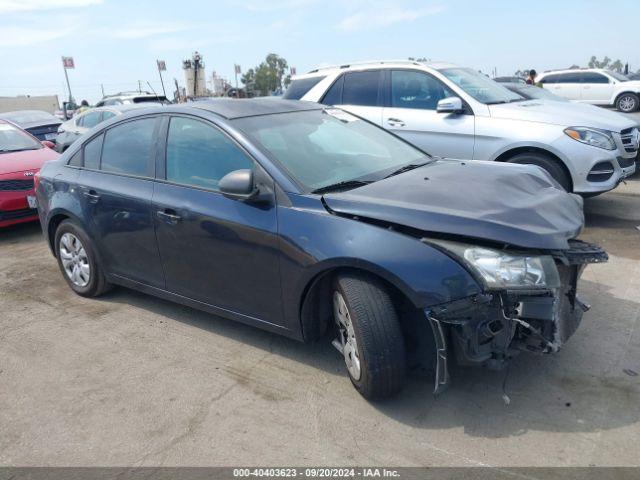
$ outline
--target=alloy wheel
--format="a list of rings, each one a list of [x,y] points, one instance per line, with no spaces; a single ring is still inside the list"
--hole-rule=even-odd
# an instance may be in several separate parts
[[[636,101],[634,97],[630,96],[623,96],[619,101],[619,109],[624,112],[630,112],[634,110],[636,106]]]
[[[67,276],[73,284],[79,287],[83,287],[87,286],[91,279],[91,270],[88,257],[85,248],[77,237],[71,233],[64,233],[60,239],[59,246],[59,253],[63,268]]]
[[[333,296],[334,318],[338,328],[339,339],[342,346],[342,351],[347,368],[352,378],[356,381],[360,380],[361,372],[361,367],[356,337],[349,311],[346,305],[344,298],[340,292],[335,291]]]

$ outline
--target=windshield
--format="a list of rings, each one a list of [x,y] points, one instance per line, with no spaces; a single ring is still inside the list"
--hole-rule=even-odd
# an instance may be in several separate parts
[[[292,177],[311,191],[344,182],[359,181],[376,181],[405,165],[428,162],[430,157],[384,130],[341,110],[328,108],[327,109],[243,118],[234,121],[269,156],[289,172]]]
[[[620,73],[613,71],[608,71],[607,73],[614,78],[619,81],[629,81],[630,79],[626,76]]]
[[[568,102],[569,100],[554,94],[545,89],[536,86],[526,85],[518,85],[512,89],[526,98],[550,100],[555,101]]]
[[[2,114],[1,117],[20,125],[22,124],[40,122],[50,122],[59,123],[59,119],[52,115],[46,112],[42,111],[16,111]]]
[[[37,149],[42,148],[42,145],[36,140],[29,135],[10,124],[6,123],[0,123],[0,153],[12,152],[16,151]]]
[[[444,75],[465,91],[469,95],[481,103],[490,104],[507,103],[525,100],[521,96],[508,90],[508,89],[484,75],[469,68],[447,68],[439,71]]]

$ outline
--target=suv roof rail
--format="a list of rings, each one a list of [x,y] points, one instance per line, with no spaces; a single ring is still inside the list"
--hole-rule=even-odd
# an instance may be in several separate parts
[[[314,73],[326,70],[335,69],[345,69],[353,66],[376,65],[392,63],[402,63],[414,65],[420,65],[424,63],[416,61],[404,59],[393,59],[389,60],[365,61],[355,62],[351,62],[344,64],[340,64],[318,67],[307,72],[308,73]]]
[[[155,96],[156,95],[152,93],[147,91],[143,91],[141,92],[136,90],[134,91],[124,91],[116,93],[104,95],[103,99],[104,98],[122,96],[133,96],[138,95],[142,96],[147,95]]]

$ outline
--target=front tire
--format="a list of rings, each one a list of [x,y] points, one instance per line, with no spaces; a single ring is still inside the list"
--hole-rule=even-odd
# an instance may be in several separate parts
[[[404,384],[406,372],[406,356],[404,340],[398,317],[387,288],[377,279],[360,273],[346,273],[337,277],[333,283],[332,296],[334,316],[343,353],[349,376],[354,386],[365,398],[370,399],[389,397],[400,391]]]
[[[640,99],[637,94],[629,92],[620,95],[616,100],[615,107],[620,111],[624,113],[631,113],[637,111],[640,107]]]
[[[558,162],[549,156],[538,152],[525,152],[516,155],[508,160],[509,163],[526,164],[535,165],[547,171],[551,176],[565,191],[570,192],[571,190],[571,180],[568,174]]]
[[[85,297],[97,297],[110,289],[110,285],[106,282],[103,271],[99,264],[92,244],[88,236],[81,227],[69,220],[64,220],[57,228],[55,236],[55,251],[60,269],[67,283],[74,292]]]

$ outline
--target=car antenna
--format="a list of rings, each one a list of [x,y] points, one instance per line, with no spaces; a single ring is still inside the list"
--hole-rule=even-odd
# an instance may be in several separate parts
[[[155,95],[157,100],[160,101],[159,97],[157,93],[150,83],[151,82],[147,81],[148,86],[149,86]]]

